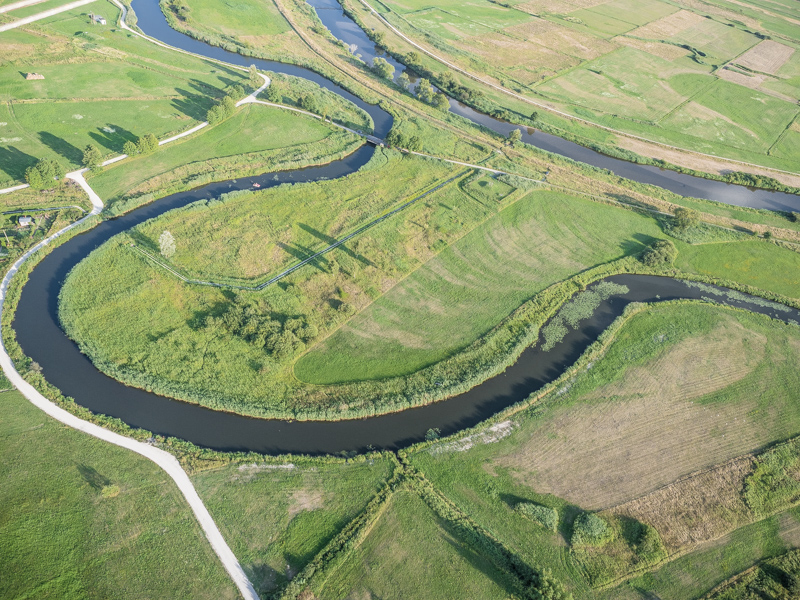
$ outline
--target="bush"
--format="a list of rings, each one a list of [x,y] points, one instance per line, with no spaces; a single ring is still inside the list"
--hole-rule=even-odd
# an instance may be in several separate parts
[[[528,502],[521,502],[515,507],[518,512],[524,516],[537,523],[546,529],[555,532],[558,524],[558,511],[554,508]]]
[[[654,267],[670,265],[673,263],[678,254],[678,250],[672,242],[668,240],[658,240],[652,244],[652,246],[643,252],[640,258],[642,263],[650,267]]]
[[[317,112],[317,102],[312,94],[304,94],[299,100],[299,105],[302,109],[313,113]]]
[[[614,533],[605,520],[593,513],[589,513],[583,512],[574,520],[571,541],[572,546],[579,545],[583,545],[600,546],[604,545],[613,539]]]

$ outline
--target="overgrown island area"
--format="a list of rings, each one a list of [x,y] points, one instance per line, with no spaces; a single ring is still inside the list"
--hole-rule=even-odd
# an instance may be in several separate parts
[[[787,600],[800,597],[800,12],[793,0],[479,0],[427,3],[411,0],[135,0],[131,3],[0,0],[0,263],[3,269],[0,398],[0,598],[342,599]]]

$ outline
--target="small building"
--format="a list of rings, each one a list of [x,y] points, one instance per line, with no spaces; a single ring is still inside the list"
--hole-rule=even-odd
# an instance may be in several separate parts
[[[19,227],[27,227],[33,224],[33,218],[29,216],[24,216],[19,218],[18,223]]]
[[[37,73],[26,73],[25,77],[27,81],[28,80],[43,80],[45,79],[44,75]]]
[[[97,23],[101,25],[106,25],[107,23],[105,18],[99,15],[92,15],[92,20],[96,23]]]

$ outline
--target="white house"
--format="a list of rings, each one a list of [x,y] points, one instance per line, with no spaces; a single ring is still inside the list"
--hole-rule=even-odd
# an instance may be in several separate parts
[[[19,218],[18,223],[20,227],[26,227],[30,226],[33,222],[33,218],[28,216],[24,216]]]

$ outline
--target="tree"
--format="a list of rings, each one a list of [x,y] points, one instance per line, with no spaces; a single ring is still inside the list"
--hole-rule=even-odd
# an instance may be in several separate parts
[[[515,127],[508,135],[509,143],[513,144],[520,141],[522,136],[521,130]]]
[[[304,94],[299,100],[299,106],[303,109],[309,112],[317,112],[317,104],[315,99],[312,94]]]
[[[281,103],[283,98],[281,92],[277,88],[273,81],[267,89],[267,101],[274,103]]]
[[[697,212],[689,208],[679,207],[674,211],[674,220],[675,226],[678,230],[683,231],[698,224],[700,220]]]
[[[138,145],[134,142],[129,140],[123,145],[123,153],[129,156],[133,156],[139,153]]]
[[[404,63],[410,66],[420,66],[421,64],[420,55],[416,52],[412,51],[407,54],[405,58]]]
[[[377,46],[385,47],[385,33],[383,32],[375,32],[377,33],[373,33],[373,40]]]
[[[137,149],[139,154],[149,154],[155,151],[158,147],[158,141],[154,134],[146,134],[137,140]]]
[[[441,432],[439,428],[431,428],[426,431],[425,437],[426,441],[434,441],[440,438]]]
[[[444,111],[448,111],[450,106],[448,97],[441,92],[438,92],[434,95],[432,104],[437,108]]]
[[[176,244],[173,236],[169,231],[165,230],[159,237],[159,242],[160,252],[165,258],[169,259],[175,254],[176,250]]]
[[[429,104],[431,103],[434,95],[434,91],[428,79],[422,78],[419,82],[417,88],[417,96],[420,100]]]
[[[41,173],[36,166],[31,166],[26,169],[25,174],[25,179],[29,186],[34,189],[42,189],[44,186],[44,181],[42,177]]]
[[[395,70],[394,66],[384,59],[377,56],[373,61],[373,69],[381,78],[392,80]]]
[[[250,85],[255,89],[259,88],[263,82],[263,80],[259,74],[255,65],[251,64],[248,71],[249,77]]]
[[[397,82],[402,88],[407,89],[411,84],[411,80],[405,70],[398,76]]]
[[[25,176],[26,181],[33,189],[43,189],[53,187],[58,180],[64,177],[64,169],[62,165],[56,161],[46,158],[38,160],[37,164],[26,169]]]
[[[538,122],[539,118],[539,114],[537,111],[533,111],[530,116],[530,120],[535,123]]]
[[[672,242],[668,240],[658,240],[641,255],[640,259],[643,264],[652,267],[671,265],[674,261],[678,254],[678,250]]]
[[[90,144],[85,147],[83,154],[82,161],[83,166],[92,169],[97,169],[100,165],[102,161],[102,155],[99,149],[94,144]]]

